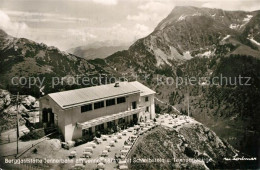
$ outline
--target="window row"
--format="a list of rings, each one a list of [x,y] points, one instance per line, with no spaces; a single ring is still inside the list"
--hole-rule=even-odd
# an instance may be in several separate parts
[[[85,112],[93,110],[92,105],[93,104],[86,104],[88,105],[81,106],[81,112]],[[96,109],[103,108],[105,105],[104,106],[104,101],[102,101],[94,103],[94,109]],[[116,104],[116,100],[115,102],[116,99],[110,99],[106,100],[106,105],[107,106],[111,106]],[[118,98],[117,99],[117,104],[124,103],[126,102],[126,98],[124,97],[120,97]]]

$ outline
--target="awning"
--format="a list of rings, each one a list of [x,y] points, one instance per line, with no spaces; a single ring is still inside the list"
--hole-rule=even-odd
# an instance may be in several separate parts
[[[139,108],[127,111],[114,114],[106,116],[101,117],[87,121],[83,123],[77,123],[77,127],[84,129],[88,129],[88,128],[92,127],[108,122],[122,118],[135,114],[139,113],[144,111],[146,109],[143,107],[139,107]]]

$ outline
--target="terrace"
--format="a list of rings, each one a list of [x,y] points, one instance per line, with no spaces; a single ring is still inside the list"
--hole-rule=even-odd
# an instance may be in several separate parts
[[[106,116],[105,116],[88,121],[87,121],[83,123],[77,123],[77,127],[84,129],[91,128],[89,127],[94,127],[98,125],[100,125],[107,122],[115,120],[122,118],[139,113],[145,111],[145,108],[143,107],[139,107],[139,108],[123,112],[110,115]]]

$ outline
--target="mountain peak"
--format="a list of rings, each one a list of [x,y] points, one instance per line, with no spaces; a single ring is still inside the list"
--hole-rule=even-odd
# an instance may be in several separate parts
[[[8,35],[4,30],[0,29],[0,37],[6,37]]]

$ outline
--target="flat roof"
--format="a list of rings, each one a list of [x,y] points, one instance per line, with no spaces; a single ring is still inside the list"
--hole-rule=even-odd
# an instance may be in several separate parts
[[[142,92],[141,91],[131,83],[127,82],[120,82],[118,87],[113,87],[115,86],[114,82],[113,84],[109,84],[103,85],[84,88],[66,91],[48,94],[61,108],[66,109],[71,107],[83,105],[92,102],[108,99],[114,97],[122,96],[127,95],[138,93]]]
[[[146,86],[141,83],[137,81],[132,81],[134,82],[129,82],[129,83],[141,91],[140,96],[144,96],[152,94],[155,94],[156,92]]]

